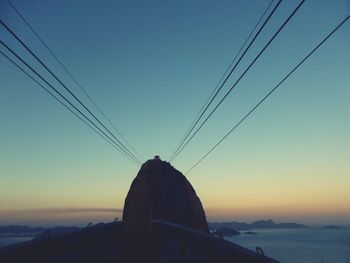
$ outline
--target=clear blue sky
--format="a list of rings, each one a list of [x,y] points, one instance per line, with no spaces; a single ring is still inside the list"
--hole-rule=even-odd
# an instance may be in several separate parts
[[[260,0],[238,1],[12,1],[132,144],[143,161],[157,154],[167,159],[269,2]],[[350,51],[350,23],[347,23],[250,118],[188,176],[200,197],[211,220],[235,219],[240,220],[251,220],[263,217],[272,217],[278,220],[343,223],[350,219],[350,150],[350,105]],[[0,216],[0,224],[14,222],[39,224],[84,223],[93,220],[111,220],[116,212],[109,209],[122,209],[125,196],[138,168],[109,146],[2,57],[0,57]],[[215,143],[317,43],[345,17],[350,13],[350,4],[348,0],[325,1],[310,0],[305,3],[300,10],[208,123],[172,165],[184,173]],[[5,1],[0,1],[0,16],[87,103],[84,96]],[[298,3],[298,1],[284,1],[230,82],[234,80]],[[0,37],[39,69],[38,64],[0,27]]]

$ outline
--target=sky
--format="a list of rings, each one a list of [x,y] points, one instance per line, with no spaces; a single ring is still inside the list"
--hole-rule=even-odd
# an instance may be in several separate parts
[[[11,0],[14,4],[128,140],[143,163],[155,155],[167,160],[261,15],[270,2],[261,0],[237,1],[75,1]],[[251,221],[263,218],[312,224],[350,224],[350,103],[350,23],[348,22],[331,38],[254,113],[198,166],[186,175],[199,196],[210,221]],[[0,224],[61,225],[83,225],[89,223],[107,222],[121,216],[125,196],[140,167],[131,162],[100,138],[69,112],[45,93],[32,81],[0,55]],[[302,7],[198,134],[172,163],[174,167],[184,173],[223,136],[318,43],[343,19],[350,14],[350,5],[348,0],[325,1],[309,0]],[[0,0],[0,16],[90,108],[98,112],[6,2]],[[224,88],[226,92],[272,35],[300,1],[283,1]],[[50,81],[60,87],[1,26],[0,37]]]

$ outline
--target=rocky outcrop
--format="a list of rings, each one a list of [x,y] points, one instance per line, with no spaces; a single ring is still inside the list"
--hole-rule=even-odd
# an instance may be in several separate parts
[[[158,157],[143,164],[132,184],[125,200],[123,215],[123,219],[126,223],[126,232],[133,232],[144,231],[150,228],[153,219],[177,224],[201,231],[208,232],[208,225],[206,219],[205,213],[200,200],[192,186],[183,174],[171,166],[168,162],[161,161]]]

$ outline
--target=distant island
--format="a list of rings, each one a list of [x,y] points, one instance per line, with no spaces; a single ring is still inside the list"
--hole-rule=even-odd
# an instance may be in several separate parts
[[[253,235],[257,235],[258,233],[250,231],[245,231],[247,232],[241,232],[244,234]]]
[[[245,223],[232,221],[230,222],[214,222],[208,223],[211,230],[216,230],[223,227],[229,228],[238,231],[245,231],[255,229],[295,229],[308,228],[308,226],[306,225],[295,223],[276,223],[272,220],[271,219],[267,220],[259,220],[252,223]]]
[[[230,237],[240,235],[240,232],[230,228],[226,227],[223,227],[219,228],[211,232],[212,234],[220,236]]]

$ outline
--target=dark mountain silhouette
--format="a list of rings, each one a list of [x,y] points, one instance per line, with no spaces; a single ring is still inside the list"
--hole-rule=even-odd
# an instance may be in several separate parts
[[[149,160],[143,164],[132,184],[125,200],[123,212],[123,221],[125,222],[124,245],[124,255],[126,262],[141,262],[145,260],[148,262],[155,262],[157,257],[158,247],[154,246],[154,236],[151,231],[152,221],[157,220],[172,223],[200,231],[205,233],[209,233],[208,225],[206,219],[205,213],[200,200],[192,186],[183,174],[171,166],[170,163],[161,160],[157,155],[153,160]]]
[[[125,200],[123,212],[123,219],[126,223],[126,232],[147,231],[152,220],[160,220],[174,223],[204,232],[209,232],[207,223],[205,213],[200,200],[192,186],[183,174],[170,165],[170,163],[161,160],[157,155],[154,160],[149,160],[143,164],[132,184]]]

